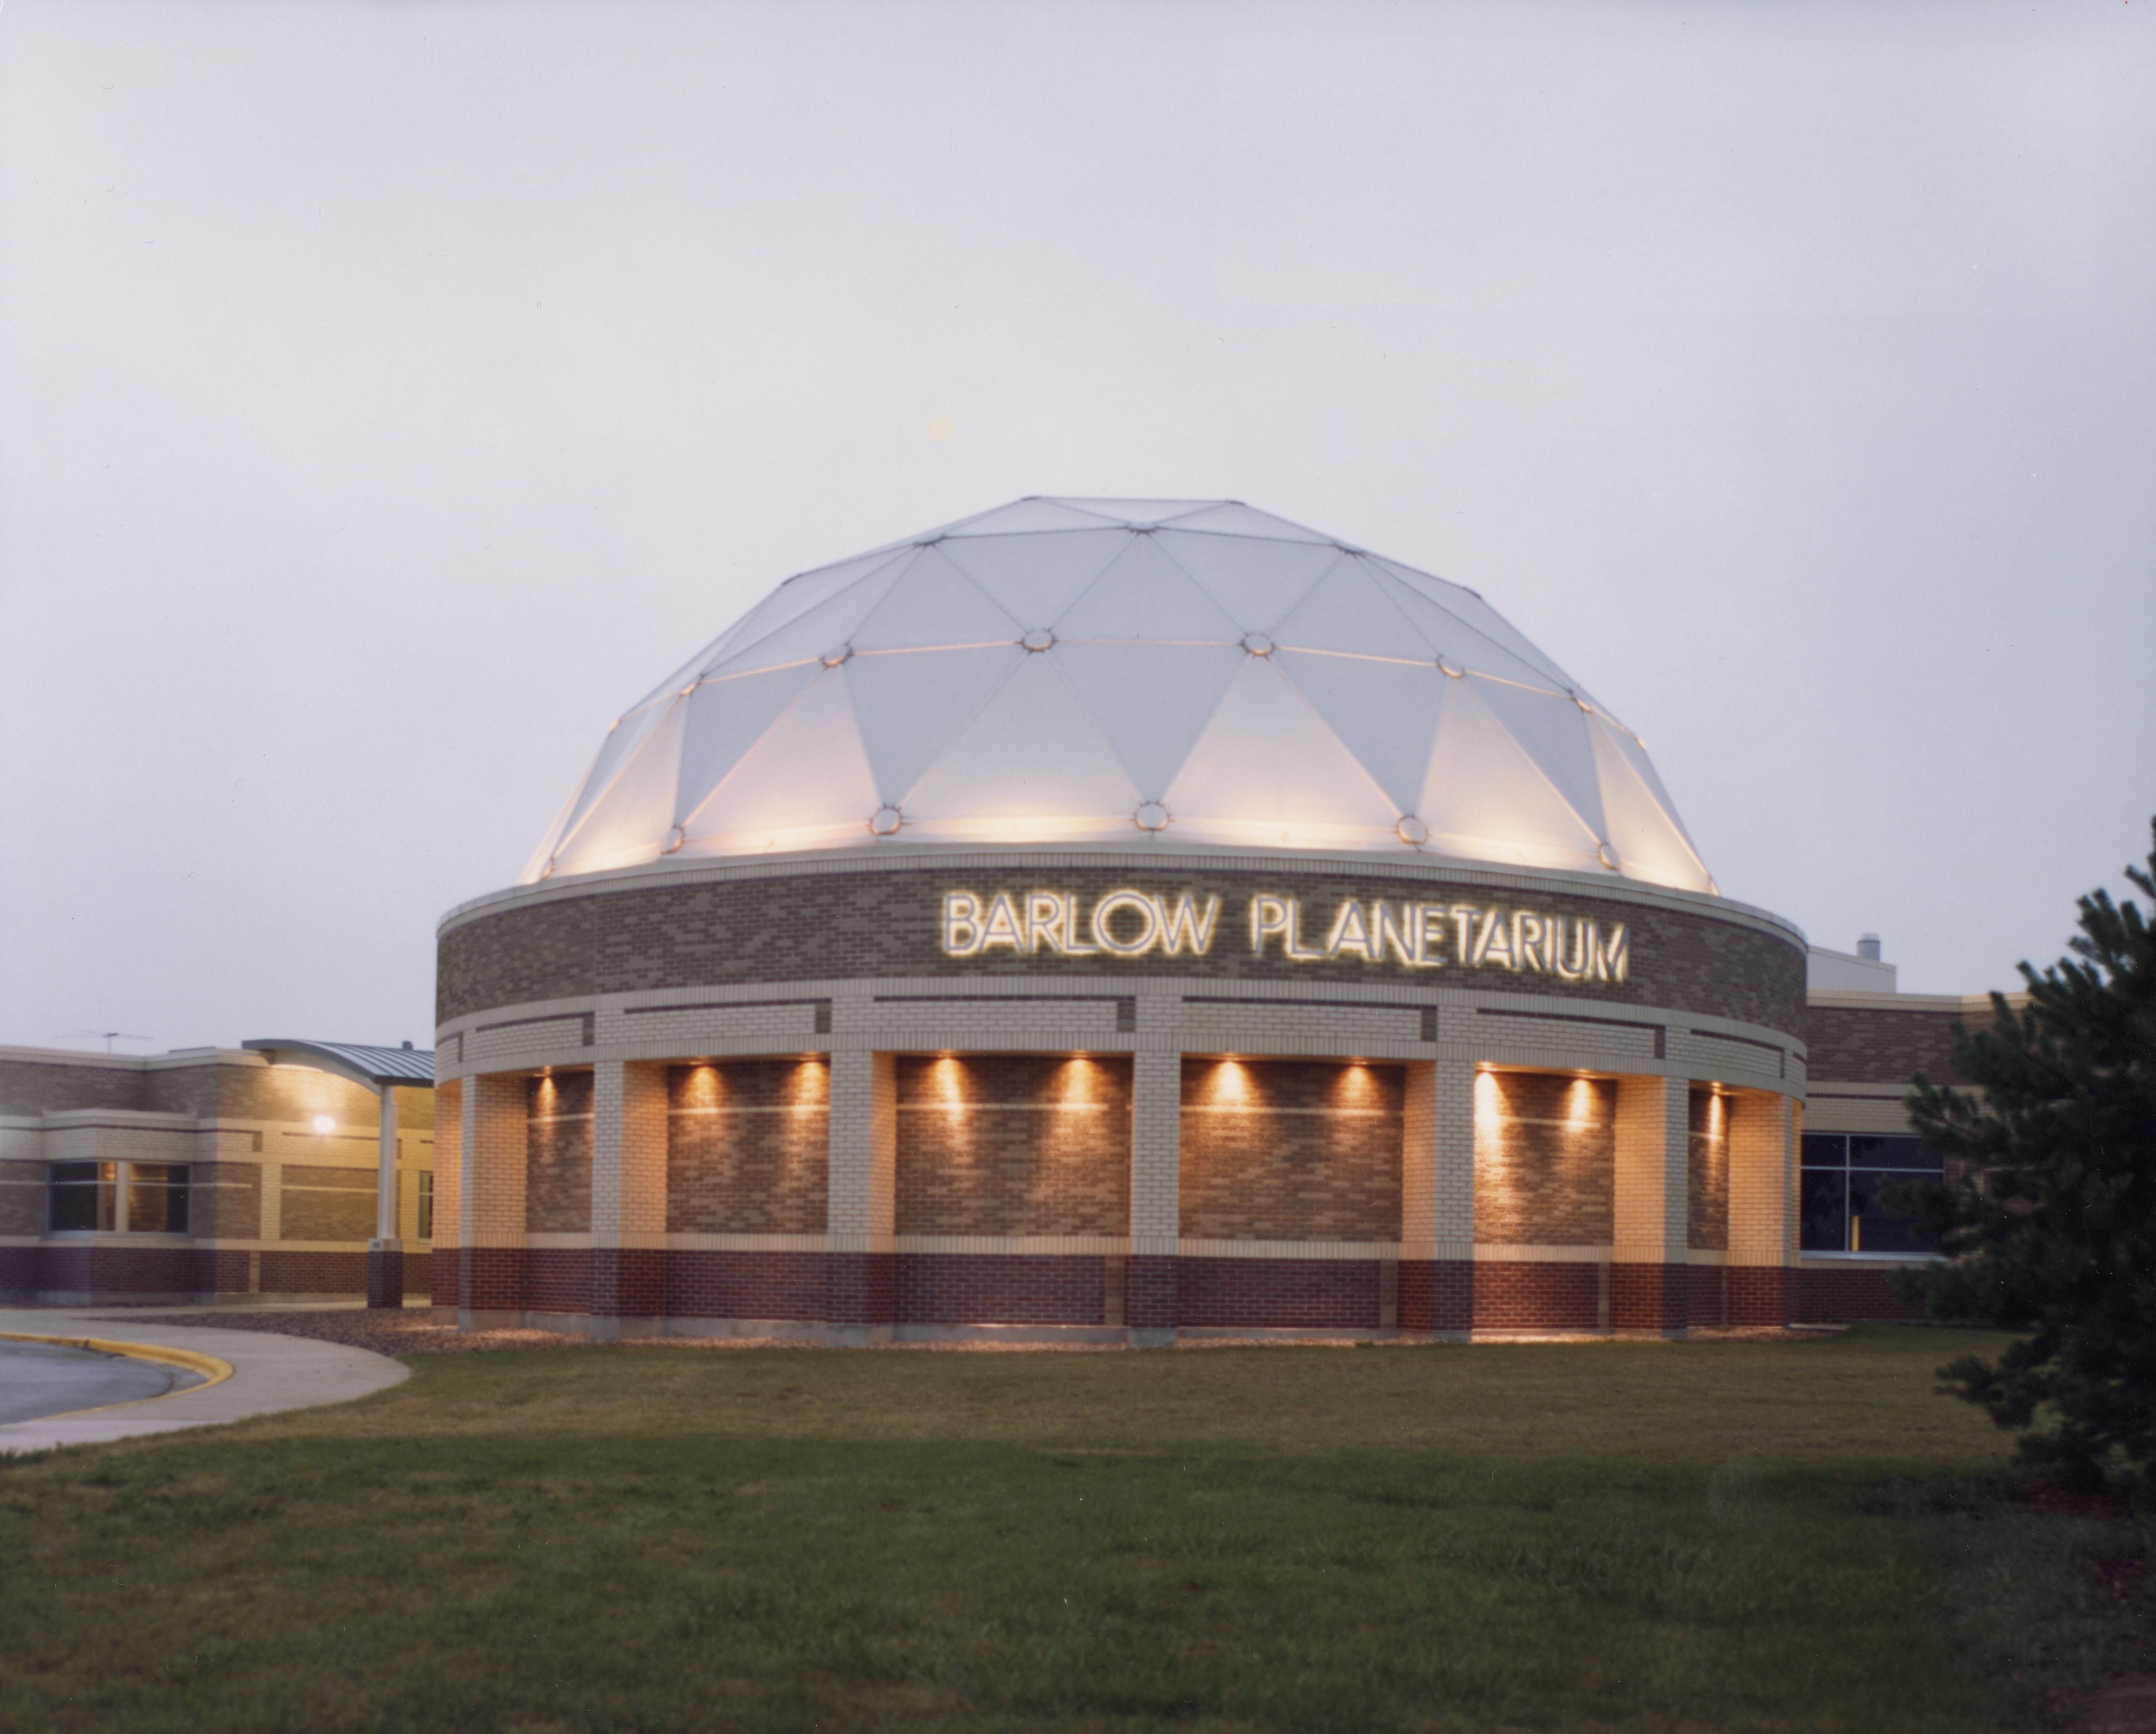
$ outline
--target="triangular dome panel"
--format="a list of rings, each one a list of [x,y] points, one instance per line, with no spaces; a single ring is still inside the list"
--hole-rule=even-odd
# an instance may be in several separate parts
[[[1279,624],[1342,557],[1332,546],[1234,536],[1191,533],[1175,528],[1159,531],[1155,538],[1164,553],[1193,577],[1212,599],[1245,631],[1276,635]]]
[[[1343,558],[1334,565],[1281,625],[1274,636],[1285,646],[1433,664],[1438,651],[1382,587],[1368,568],[1358,559]]]
[[[1600,774],[1604,806],[1609,841],[1623,870],[1634,877],[1669,886],[1692,885],[1705,873],[1705,867],[1681,826],[1638,774],[1610,728],[1598,717],[1589,718],[1589,732]]]
[[[1606,837],[1600,799],[1600,778],[1588,729],[1589,716],[1571,697],[1471,673],[1466,678],[1474,692],[1525,750],[1599,840]]]
[[[1039,497],[1019,501],[946,527],[941,535],[956,538],[991,534],[1029,533],[1122,527],[1109,514],[1083,509],[1082,506]]]
[[[1396,817],[1417,812],[1447,683],[1429,678],[1430,669],[1414,665],[1285,649],[1274,651],[1272,659],[1394,804]]]
[[[681,688],[678,686],[654,694],[617,720],[610,730],[575,795],[557,820],[548,858],[604,795],[624,766],[654,728],[666,715]]]
[[[696,687],[684,702],[678,793],[670,823],[678,826],[788,709],[820,670],[815,662],[799,662],[769,671],[710,680]]]
[[[672,826],[679,774],[683,722],[688,711],[685,698],[675,698],[590,809],[568,831],[557,854],[558,870],[571,872],[601,871],[653,859]]]
[[[1015,642],[1026,628],[1000,607],[937,548],[924,548],[866,618],[850,634],[846,642],[857,651],[963,646]]]
[[[1058,638],[1193,643],[1237,643],[1244,630],[1147,536],[1137,536],[1053,625]]]
[[[1382,789],[1267,657],[1248,656],[1166,797],[1175,832],[1257,846],[1331,847],[1333,839],[1389,833],[1399,816]]]
[[[986,536],[949,541],[941,550],[1024,630],[1050,626],[1133,538],[1127,529],[1105,527],[1054,536]]]
[[[1053,502],[1064,507],[1098,513],[1136,526],[1150,526],[1201,510],[1211,502],[1189,500],[1067,497],[1057,497]]]
[[[1018,669],[907,794],[901,805],[910,836],[997,841],[1055,840],[1120,823],[1137,835],[1130,818],[1142,798],[1048,655],[1027,655]]]
[[[880,804],[872,770],[862,745],[844,682],[836,671],[824,669],[683,823],[685,854],[759,853],[775,849],[828,847],[855,836],[869,838],[868,822]]]
[[[737,644],[709,663],[707,671],[716,674],[743,673],[818,658],[846,642],[907,573],[917,558],[917,552],[909,548],[789,617],[784,622]]]
[[[1144,800],[1161,800],[1248,656],[1240,646],[1096,643],[1080,641],[1061,642],[1051,651],[1067,682],[1116,754]]]
[[[888,579],[912,553],[909,548],[888,548],[790,578],[760,605],[711,645],[690,666],[700,672],[712,671],[734,661],[793,621],[880,576]],[[882,587],[874,585],[862,591],[861,612],[865,615]],[[767,656],[761,659],[764,666],[784,658]]]
[[[1538,867],[1595,871],[1599,867],[1599,838],[1464,678],[1447,681],[1440,719],[1417,816],[1429,827],[1430,846],[1445,852]]]
[[[917,652],[858,654],[844,665],[844,677],[882,803],[898,806],[922,774],[983,709],[1029,654],[1014,643],[936,654],[936,679],[922,680]]]
[[[1318,543],[1337,547],[1333,538],[1235,502],[1214,502],[1200,510],[1180,516],[1176,521],[1176,528],[1262,538]]]
[[[1366,558],[1466,625],[1486,641],[1496,646],[1556,687],[1577,689],[1578,685],[1555,661],[1536,646],[1472,590],[1392,560],[1369,554]]]

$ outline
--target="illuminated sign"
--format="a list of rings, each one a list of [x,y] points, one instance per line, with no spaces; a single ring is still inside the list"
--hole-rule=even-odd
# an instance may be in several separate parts
[[[1340,900],[1327,911],[1291,897],[1262,893],[1249,898],[1243,922],[1223,924],[1220,896],[1165,895],[1127,888],[1111,891],[1084,908],[1075,894],[1049,890],[947,893],[942,900],[941,932],[942,952],[954,958],[981,957],[1004,949],[1019,955],[1139,957],[1147,954],[1209,956],[1223,933],[1235,932],[1256,956],[1275,954],[1293,963],[1346,960],[1420,969],[1454,966],[1546,974],[1567,981],[1625,981],[1629,965],[1626,926],[1522,908],[1378,898]]]

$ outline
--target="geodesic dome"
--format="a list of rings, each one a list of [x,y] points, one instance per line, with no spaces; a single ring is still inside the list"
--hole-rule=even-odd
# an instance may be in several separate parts
[[[917,844],[1308,850],[1430,856],[1606,873],[1697,891],[1715,889],[1638,739],[1472,591],[1234,502],[1029,498],[788,580],[619,720],[526,872],[524,882],[650,863],[826,849],[895,850]]]

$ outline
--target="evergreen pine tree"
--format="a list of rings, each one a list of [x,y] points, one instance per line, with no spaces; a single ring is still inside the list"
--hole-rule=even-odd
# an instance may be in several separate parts
[[[1933,1085],[1919,1073],[1907,1104],[1928,1152],[1946,1158],[1947,1186],[1903,1188],[1898,1202],[1936,1237],[1947,1262],[1897,1273],[1897,1287],[1942,1320],[1984,1320],[2027,1333],[1994,1361],[1968,1355],[1940,1370],[1956,1394],[1984,1407],[1999,1427],[2020,1430],[2020,1458],[2091,1487],[2116,1471],[2146,1487],[2156,1484],[2156,926],[2133,899],[2118,904],[2101,888],[2079,900],[2081,932],[2069,942],[2072,955],[2040,974],[2023,963],[2028,1002],[2020,1012],[1994,993],[1993,1027],[1956,1032],[1954,1065],[1982,1093]],[[2134,886],[2156,898],[2156,847],[2144,868],[2126,869]]]

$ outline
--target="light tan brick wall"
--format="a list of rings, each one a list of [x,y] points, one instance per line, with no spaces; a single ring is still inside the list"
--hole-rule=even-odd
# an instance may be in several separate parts
[[[1688,1087],[1681,1078],[1624,1077],[1616,1084],[1612,1194],[1613,1257],[1620,1263],[1684,1263],[1686,1243],[1689,1149]]]
[[[1132,1133],[1130,1221],[1133,1253],[1141,1256],[1173,1256],[1178,1242],[1182,1079],[1183,1057],[1178,1052],[1149,1050],[1135,1053],[1132,1062]]]
[[[667,1221],[669,1140],[667,1068],[664,1065],[608,1061],[595,1067],[591,1222],[594,1246],[609,1248],[663,1245]]]
[[[831,1056],[828,1228],[832,1252],[887,1252],[895,1231],[896,1102],[894,1055],[846,1049]]]
[[[438,1086],[434,1170],[434,1179],[432,1247],[436,1252],[454,1251],[461,1242],[462,1150],[465,1124],[463,1082],[453,1080]]]
[[[1794,1104],[1785,1097],[1753,1091],[1730,1093],[1728,1261],[1732,1265],[1779,1265],[1794,1262],[1797,1221],[1794,1209],[1796,1118]]]
[[[460,1245],[470,1247],[516,1247],[525,1243],[526,1144],[526,1080],[521,1073],[480,1074],[467,1080],[463,1099],[462,1185],[459,1201]]]

